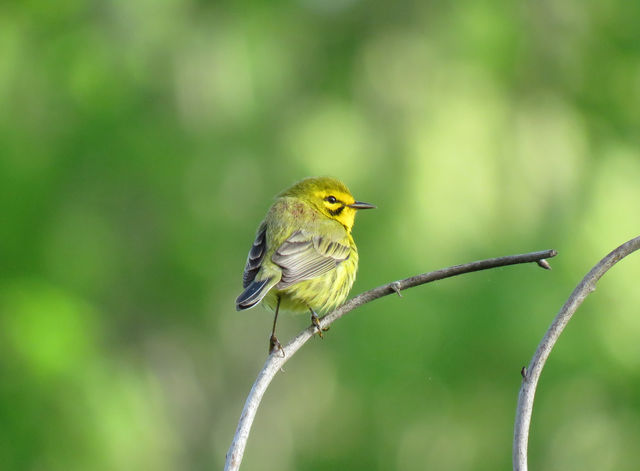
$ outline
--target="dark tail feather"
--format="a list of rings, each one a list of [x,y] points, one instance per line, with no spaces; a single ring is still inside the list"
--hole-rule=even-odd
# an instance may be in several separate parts
[[[236,300],[236,308],[238,311],[250,308],[259,303],[268,291],[264,289],[272,279],[271,277],[264,280],[251,282],[246,288],[238,297]]]

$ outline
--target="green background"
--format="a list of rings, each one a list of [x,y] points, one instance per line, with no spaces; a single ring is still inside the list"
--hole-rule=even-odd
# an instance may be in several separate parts
[[[289,363],[267,391],[248,444],[243,470],[509,470],[513,421],[521,367],[527,364],[548,324],[582,276],[605,254],[640,231],[640,1],[483,1],[433,2],[332,0],[209,2],[192,0],[42,1],[2,2],[0,14],[0,466],[1,470],[221,470],[246,394],[265,358],[271,317],[263,308],[237,313],[234,308],[246,255],[260,220],[278,192],[304,176],[333,175],[345,181],[358,199],[377,204],[379,209],[359,214],[354,233],[362,259],[354,293],[414,274],[482,258],[552,248],[559,250],[550,273],[531,264],[460,276],[370,303],[334,324],[324,341],[313,339]],[[608,273],[563,334],[542,376],[534,412],[530,453],[532,470],[635,470],[640,459],[640,258],[634,254]],[[283,315],[278,330],[283,342],[309,324],[307,316]]]

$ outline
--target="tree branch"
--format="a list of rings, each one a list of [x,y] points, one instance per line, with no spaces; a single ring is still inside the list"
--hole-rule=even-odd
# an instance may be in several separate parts
[[[540,375],[547,359],[560,335],[572,316],[588,295],[595,290],[596,284],[601,277],[614,265],[623,258],[640,248],[640,236],[623,244],[608,254],[596,265],[590,270],[573,291],[554,319],[537,348],[529,365],[522,373],[523,379],[519,393],[514,430],[513,457],[513,471],[527,471],[527,452],[529,431],[535,392]]]
[[[320,328],[325,328],[349,312],[367,303],[384,296],[394,293],[400,295],[400,291],[427,283],[462,274],[509,265],[534,262],[545,268],[550,268],[544,259],[553,257],[558,253],[554,250],[542,251],[483,260],[450,267],[418,275],[378,287],[360,294],[320,319]],[[245,403],[238,425],[237,429],[226,457],[225,471],[237,471],[240,466],[252,424],[264,393],[275,375],[282,367],[316,332],[316,327],[310,326],[299,334],[284,347],[282,351],[277,350],[270,354],[253,385]]]

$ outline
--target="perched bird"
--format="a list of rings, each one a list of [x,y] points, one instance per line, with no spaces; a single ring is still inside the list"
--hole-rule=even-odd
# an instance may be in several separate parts
[[[358,251],[351,232],[357,210],[375,208],[372,204],[356,201],[346,186],[338,180],[327,177],[303,179],[278,195],[259,228],[248,256],[243,276],[243,291],[236,300],[236,310],[249,309],[263,301],[266,306],[275,312],[270,342],[270,351],[282,348],[275,335],[276,322],[280,308],[296,312],[310,311],[312,323],[318,328],[318,333],[322,337],[317,312],[334,309],[345,300],[354,282],[358,263]]]

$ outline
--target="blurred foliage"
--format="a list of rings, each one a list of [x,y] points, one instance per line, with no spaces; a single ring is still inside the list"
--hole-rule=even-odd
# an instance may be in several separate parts
[[[358,198],[378,204],[379,210],[359,216],[354,233],[362,258],[355,292],[420,272],[480,258],[550,248],[560,251],[550,272],[522,265],[445,280],[367,305],[336,324],[323,341],[314,341],[294,358],[267,393],[250,439],[243,470],[496,470],[510,467],[512,425],[521,367],[528,362],[547,325],[583,274],[609,250],[640,232],[640,2],[527,1],[395,2],[344,0],[302,0],[298,2],[209,2],[193,0],[83,2],[28,0],[0,4],[0,406],[0,468],[10,470],[220,470],[247,392],[265,357],[271,316],[261,308],[237,314],[234,310],[243,265],[256,228],[274,194],[304,176],[328,174],[344,179]],[[550,470],[632,470],[640,460],[640,316],[640,261],[634,256],[612,269],[569,326],[542,376],[533,422],[530,460],[532,468]],[[308,318],[284,316],[279,324],[282,341],[308,324]]]

